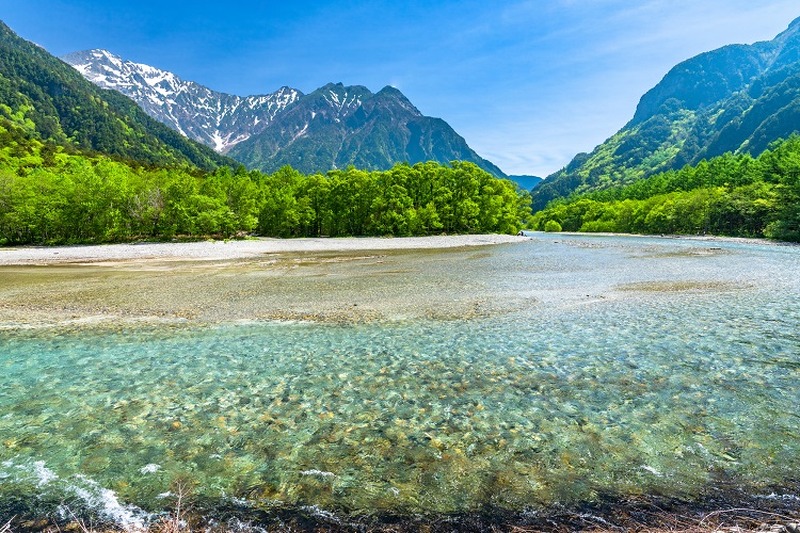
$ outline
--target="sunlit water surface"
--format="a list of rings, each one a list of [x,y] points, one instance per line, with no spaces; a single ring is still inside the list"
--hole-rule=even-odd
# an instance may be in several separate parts
[[[392,276],[372,301],[427,302],[426,312],[393,314],[388,308],[375,320],[321,322],[236,320],[33,328],[10,327],[0,333],[0,499],[39,508],[41,513],[87,512],[126,525],[146,523],[150,514],[172,505],[178,487],[190,490],[196,500],[265,509],[280,505],[300,505],[340,513],[444,513],[470,511],[492,506],[516,510],[643,494],[694,498],[732,483],[756,492],[796,478],[800,461],[800,305],[800,247],[662,239],[536,235],[531,241],[480,249],[390,255]],[[380,282],[361,274],[334,289],[341,300],[364,298]],[[468,313],[461,306],[438,317],[428,311],[465,301],[485,311]],[[296,277],[285,286],[302,291]],[[81,267],[81,276],[95,276],[90,267]],[[404,296],[392,294],[390,279]],[[321,279],[307,278],[303,290]]]

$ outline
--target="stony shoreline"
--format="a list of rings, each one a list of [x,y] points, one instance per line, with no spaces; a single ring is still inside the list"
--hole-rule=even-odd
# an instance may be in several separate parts
[[[673,240],[681,240],[707,242],[727,242],[743,244],[760,245],[775,245],[796,246],[798,243],[751,237],[736,237],[708,234],[654,234],[632,233],[594,232],[572,232],[563,231],[563,232],[545,233],[554,237],[558,236],[573,237],[623,237],[646,238]],[[535,234],[539,235],[546,234],[542,232],[535,232],[525,231],[527,235]]]
[[[237,241],[217,241],[0,249],[0,330],[59,326],[82,328],[117,327],[123,325],[210,323],[241,321],[295,321],[355,323],[423,316],[444,319],[460,319],[493,313],[510,306],[509,302],[495,303],[475,285],[465,285],[449,274],[453,264],[467,263],[487,245],[529,242],[525,237],[501,235],[470,235],[403,238],[258,239]]]
[[[203,261],[252,258],[268,254],[287,253],[441,249],[499,244],[518,242],[526,237],[492,234],[464,235],[388,238],[384,237],[271,239],[263,238],[243,240],[120,244],[72,246],[0,248],[0,266],[21,265],[41,265],[71,263],[87,263],[127,261],[172,260]]]

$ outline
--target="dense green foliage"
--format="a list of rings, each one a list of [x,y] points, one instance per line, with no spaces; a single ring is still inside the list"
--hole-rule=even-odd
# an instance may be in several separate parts
[[[641,98],[633,119],[618,132],[588,154],[579,154],[568,166],[549,177],[533,194],[534,208],[540,209],[553,199],[632,183],[640,179],[669,170],[676,170],[728,152],[759,155],[776,139],[788,137],[800,128],[800,18],[772,41],[746,45],[729,46],[691,58],[672,69],[663,80]]]
[[[550,222],[557,222],[564,231],[691,234],[707,232],[720,235],[775,238],[800,242],[800,137],[794,136],[785,141],[777,143],[756,158],[747,154],[733,155],[729,153],[679,170],[662,173],[626,186],[616,187],[554,201],[533,216],[533,229],[546,230]]]
[[[0,21],[0,118],[27,126],[29,133],[44,141],[85,151],[95,151],[121,158],[157,165],[189,164],[210,170],[231,161],[208,148],[189,140],[145,114],[133,101],[114,91],[101,90],[86,80],[73,68],[54,57],[39,47],[18,37]]]
[[[336,170],[323,174],[304,175],[287,166],[269,174],[227,166],[231,161],[154,121],[130,100],[115,92],[98,89],[71,67],[24,40],[0,23],[0,244],[44,244],[107,242],[182,237],[229,236],[254,234],[269,236],[420,235],[435,233],[516,232],[530,214],[529,197],[508,180],[500,180],[471,163],[398,165],[387,171]]]
[[[272,174],[222,167],[209,174],[190,167],[168,168],[133,166],[105,157],[66,152],[63,148],[41,142],[23,125],[0,120],[0,244],[41,244],[106,242],[183,237],[219,236],[224,237],[253,233],[266,236],[421,235],[439,233],[516,232],[530,214],[530,198],[509,181],[496,178],[471,163],[398,165],[388,171],[363,171],[352,168],[305,176],[287,166]]]

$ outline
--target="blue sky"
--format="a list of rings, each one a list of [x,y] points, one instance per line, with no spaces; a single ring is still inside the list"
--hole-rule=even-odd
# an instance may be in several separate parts
[[[305,0],[220,2],[151,0],[0,0],[0,18],[19,34],[57,55],[90,48],[105,48],[125,58],[163,68],[219,91],[243,95],[270,93],[284,84],[309,92],[329,82],[365,85],[375,92],[387,84],[399,87],[424,114],[443,118],[455,128],[479,154],[499,165],[506,173],[546,175],[564,166],[578,152],[591,150],[631,119],[640,96],[655,84],[678,62],[722,45],[772,39],[800,15],[798,0],[629,0],[391,1],[387,0],[315,1]]]

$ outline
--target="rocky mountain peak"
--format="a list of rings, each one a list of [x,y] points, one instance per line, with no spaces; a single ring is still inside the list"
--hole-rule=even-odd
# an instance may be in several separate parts
[[[183,80],[173,73],[148,65],[125,60],[105,50],[96,49],[73,53],[61,58],[83,74],[88,79],[103,88],[117,90],[134,100],[150,115],[190,138],[207,145],[220,152],[226,152],[233,146],[262,131],[282,111],[296,102],[303,94],[298,90],[285,86],[270,94],[243,97],[217,92],[195,82]]]
[[[398,162],[436,161],[446,163],[455,160],[470,161],[498,176],[505,176],[496,166],[478,156],[445,121],[424,116],[398,89],[386,86],[375,95],[365,86],[329,83],[307,95],[286,85],[268,95],[241,97],[217,92],[194,82],[183,80],[173,73],[150,66],[125,60],[105,50],[89,50],[68,55],[63,58],[91,81],[104,88],[117,90],[133,99],[150,115],[183,134],[227,154],[252,168],[273,171],[287,164],[305,173],[322,172],[351,165],[367,169],[386,169]]]

